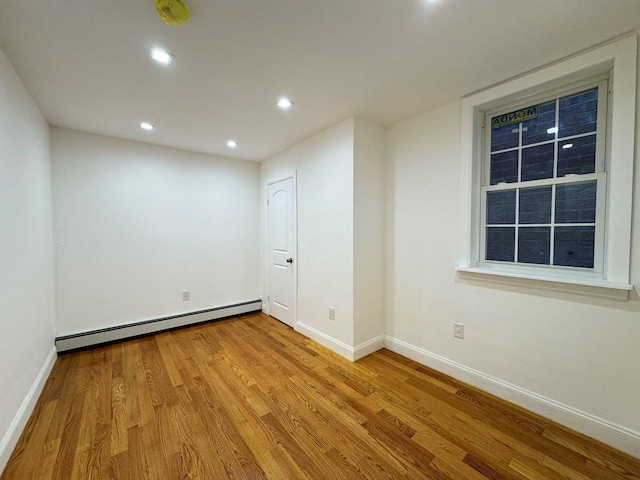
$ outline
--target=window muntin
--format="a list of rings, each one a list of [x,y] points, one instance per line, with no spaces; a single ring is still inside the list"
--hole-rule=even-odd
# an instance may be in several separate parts
[[[480,239],[481,263],[520,264],[558,268],[585,269],[598,273],[603,271],[605,187],[604,150],[606,114],[607,79],[584,84],[531,101],[520,108],[490,112],[485,116],[486,146],[482,195],[482,223]]]

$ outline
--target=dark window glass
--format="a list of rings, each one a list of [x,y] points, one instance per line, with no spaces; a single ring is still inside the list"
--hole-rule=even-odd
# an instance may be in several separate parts
[[[508,191],[496,191],[487,193],[487,225],[504,224],[515,224],[516,198],[516,190],[510,190]]]
[[[568,174],[587,174],[595,172],[596,142],[596,134],[559,142],[558,157],[557,176],[562,177]]]
[[[515,257],[514,253],[515,245],[515,227],[488,227],[486,230],[486,260],[502,261],[513,262]]]
[[[556,102],[554,101],[539,105],[538,106],[538,114],[536,118],[522,122],[523,129],[522,138],[523,145],[527,145],[552,140],[556,137],[554,132],[548,133],[548,130],[555,127],[556,115]]]
[[[561,98],[559,102],[559,138],[591,132],[595,132],[597,127],[598,88],[594,88],[585,92]]]
[[[528,181],[549,178],[553,178],[554,154],[554,145],[552,143],[526,148],[522,150],[522,162],[521,181]]]
[[[491,173],[490,184],[495,185],[501,182],[509,183],[518,181],[518,150],[491,155]]]
[[[490,120],[490,185],[524,183],[517,188],[510,184],[507,190],[494,190],[486,193],[486,260],[530,264],[593,268],[597,189],[597,182],[577,177],[570,183],[538,186],[550,182],[536,181],[576,175],[588,175],[596,172],[596,139],[598,107],[598,87],[549,101],[493,116]],[[528,182],[538,183],[535,187],[529,186]]]
[[[520,190],[519,207],[519,224],[547,224],[551,222],[552,187],[533,188],[524,189]]]
[[[595,223],[596,207],[597,181],[574,184],[558,185],[556,188],[555,223]]]
[[[543,264],[549,264],[550,260],[550,227],[525,227],[519,228],[518,235],[518,262],[522,263]]]
[[[575,227],[556,227],[554,237],[554,265],[589,268],[593,268],[594,264],[594,251],[595,227],[591,226],[579,226]]]
[[[497,128],[491,130],[491,151],[493,152],[506,149],[518,147],[519,145],[519,123],[515,123]]]

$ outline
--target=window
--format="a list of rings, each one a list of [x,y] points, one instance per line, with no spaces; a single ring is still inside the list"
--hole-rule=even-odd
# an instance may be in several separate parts
[[[605,190],[606,181],[604,151],[606,128],[607,79],[574,87],[552,95],[545,96],[518,109],[500,109],[485,115],[485,145],[483,185],[481,190],[482,214],[481,252],[483,262],[497,262],[567,268],[579,268],[602,273],[605,196],[597,193]]]
[[[459,276],[477,281],[495,281],[529,287],[559,289],[568,292],[623,300],[628,298],[630,270],[631,226],[635,139],[637,36],[629,36],[495,86],[462,99],[460,192],[463,236],[457,272]]]

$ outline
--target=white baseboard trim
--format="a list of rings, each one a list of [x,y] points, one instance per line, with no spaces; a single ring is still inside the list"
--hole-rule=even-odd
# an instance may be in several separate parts
[[[54,346],[49,353],[44,363],[10,425],[9,428],[0,442],[0,476],[6,466],[31,415],[54,365],[57,357],[56,350]]]
[[[392,337],[386,336],[384,340],[385,348],[494,395],[520,406],[540,415],[611,446],[640,459],[640,433],[616,424],[509,383],[441,356]]]
[[[121,341],[177,328],[189,326],[239,315],[261,311],[262,305],[261,299],[247,302],[180,314],[162,318],[154,319],[97,330],[83,332],[57,337],[55,341],[58,352],[65,352]]]
[[[385,336],[381,335],[365,342],[353,348],[353,356],[352,360],[355,361],[360,359],[383,348],[384,348],[384,342]]]
[[[352,361],[353,361],[353,347],[322,332],[308,325],[299,321],[295,323],[294,329],[299,332],[340,355]]]
[[[384,336],[380,336],[372,339],[357,346],[353,347],[324,333],[308,325],[298,321],[295,325],[295,330],[310,338],[320,344],[351,361],[355,361],[384,347]]]

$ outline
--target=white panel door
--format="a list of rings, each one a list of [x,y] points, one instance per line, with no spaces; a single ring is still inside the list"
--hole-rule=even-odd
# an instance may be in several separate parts
[[[268,185],[268,257],[269,265],[268,292],[269,314],[289,326],[294,327],[295,280],[296,270],[294,254],[294,204],[293,177]]]

